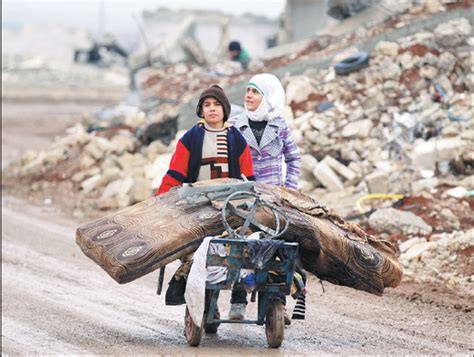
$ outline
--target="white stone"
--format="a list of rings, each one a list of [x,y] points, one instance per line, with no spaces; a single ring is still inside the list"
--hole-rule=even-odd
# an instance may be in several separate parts
[[[112,197],[105,197],[107,198],[102,197],[97,200],[97,208],[101,210],[111,210],[119,208],[119,204],[116,196]]]
[[[393,80],[398,81],[402,71],[399,65],[392,59],[385,57],[381,62],[379,65],[379,69],[378,70],[383,79],[388,80]]]
[[[474,175],[472,175],[465,177],[461,182],[461,184],[469,190],[473,190],[474,188]]]
[[[102,177],[102,175],[98,174],[87,179],[80,184],[82,185],[80,185],[84,193],[89,193],[95,190],[98,186]]]
[[[22,155],[21,160],[21,165],[26,165],[30,163],[37,158],[38,154],[36,151],[30,150],[28,150]]]
[[[111,138],[110,144],[112,145],[111,152],[115,153],[118,155],[120,155],[128,151],[133,151],[135,144],[135,140],[131,138],[124,135],[117,135]]]
[[[125,123],[133,128],[137,128],[142,126],[145,125],[146,121],[146,116],[144,112],[139,112],[134,115],[130,115],[126,117],[125,122]]]
[[[426,125],[432,124],[438,121],[438,120],[446,118],[447,115],[445,114],[438,103],[434,104],[430,104],[430,106],[421,112],[418,117],[418,121],[419,121]]]
[[[424,0],[426,1],[425,6],[429,13],[436,13],[442,11],[444,8],[441,1],[439,0]]]
[[[375,53],[393,57],[398,55],[399,47],[398,43],[385,41],[381,41],[379,42],[378,42],[375,48]]]
[[[434,189],[438,186],[439,180],[435,177],[431,177],[433,178],[429,178],[415,181],[411,183],[412,191],[414,194],[418,194],[424,191],[430,191]]]
[[[310,122],[312,127],[319,131],[323,130],[327,127],[328,123],[324,120],[321,119],[321,117],[317,116],[310,118]]]
[[[307,140],[307,142],[315,144],[319,143],[318,142],[319,134],[317,131],[313,130],[307,130],[309,131],[305,131],[304,136]]]
[[[307,193],[305,194],[312,192],[315,188],[314,182],[307,181],[303,179],[300,178],[299,182],[298,183],[298,190],[303,193]]]
[[[458,218],[451,210],[447,208],[443,208],[441,212],[440,213],[440,218],[450,223],[457,229],[459,228],[460,224],[460,222]]]
[[[426,242],[424,243],[419,243],[413,246],[405,253],[401,256],[401,259],[409,261],[416,259],[422,256],[423,253],[436,250],[438,246],[436,242]]]
[[[409,52],[406,52],[397,57],[399,63],[403,70],[407,70],[412,68],[415,66],[416,60]]]
[[[348,119],[351,122],[355,122],[361,120],[364,116],[364,111],[362,107],[358,107],[351,111],[351,112]]]
[[[159,187],[163,178],[167,171],[169,167],[170,161],[172,156],[171,152],[167,154],[159,155],[153,163],[145,166],[145,178],[146,178],[152,181],[152,188],[155,189]]]
[[[456,57],[450,52],[444,52],[439,55],[437,66],[440,71],[449,75],[452,71],[453,70],[456,63]]]
[[[311,119],[315,114],[315,112],[313,111],[309,111],[307,112],[306,112],[302,115],[297,117],[294,121],[294,123],[297,127],[301,127],[302,124],[305,123],[309,122]]]
[[[428,65],[427,65],[420,67],[419,74],[420,76],[427,79],[432,79],[436,76],[438,71],[436,67]]]
[[[151,197],[153,193],[153,191],[151,187],[151,181],[146,179],[136,179],[130,193],[131,203],[132,204],[143,201],[144,200]]]
[[[468,88],[470,91],[474,91],[474,73],[469,73],[465,76],[464,81],[464,83]]]
[[[367,186],[369,190],[369,193],[388,193],[389,191],[389,178],[387,172],[381,171],[376,171],[366,176],[365,179]]]
[[[299,130],[293,130],[293,139],[297,145],[297,146],[301,147],[302,142],[303,144],[304,139],[301,131]]]
[[[416,234],[427,235],[432,232],[432,227],[425,223],[422,218],[411,212],[403,211],[392,208],[385,208],[375,211],[369,218],[369,223],[371,227],[380,232],[386,232],[392,234],[397,234],[412,235]]]
[[[434,32],[436,40],[440,45],[448,47],[453,47],[462,44],[471,33],[471,26],[469,22],[466,18],[457,18],[450,21],[439,25],[435,28]]]
[[[448,161],[461,155],[466,144],[460,139],[457,137],[455,138],[441,138],[443,139],[433,138],[428,141],[423,141],[415,142],[415,145],[411,154],[413,165],[427,169],[434,170],[437,162]]]
[[[316,91],[312,84],[310,79],[305,76],[295,76],[290,78],[290,80],[286,88],[286,104],[290,104],[293,102],[297,103],[305,101],[311,93],[315,93]]]
[[[352,122],[346,125],[343,129],[341,134],[342,136],[347,138],[352,137],[363,138],[367,138],[370,134],[371,128],[372,130],[373,125],[372,121],[369,119],[365,119],[354,122]]]
[[[281,114],[283,118],[284,118],[289,122],[291,123],[295,118],[292,110],[290,106],[289,105],[285,105],[282,110]]]
[[[124,208],[129,206],[130,204],[131,206],[131,196],[127,194],[128,195],[120,195],[115,197],[117,201],[119,209],[120,208]]]
[[[456,198],[462,198],[466,196],[468,191],[463,187],[462,186],[458,186],[458,187],[453,188],[444,192],[445,195]]]
[[[158,156],[170,152],[170,146],[167,146],[163,144],[160,140],[156,140],[151,143],[150,143],[146,149],[146,157],[148,161],[153,162],[156,158]]]
[[[310,181],[314,178],[313,171],[318,163],[317,159],[314,156],[307,154],[301,156],[301,172],[302,178],[308,181]]]
[[[322,160],[327,163],[330,168],[331,168],[337,173],[348,181],[353,181],[356,177],[357,175],[349,168],[341,163],[330,156],[327,156]]]
[[[409,249],[415,245],[421,244],[427,242],[425,238],[417,237],[413,238],[412,238],[400,243],[399,246],[400,253],[404,253],[409,250]]]
[[[318,163],[313,171],[313,175],[317,178],[320,183],[331,191],[336,192],[343,190],[344,186],[339,178],[334,172],[325,162]]]
[[[120,174],[121,172],[119,168],[115,167],[109,167],[111,168],[106,168],[102,173],[102,178],[100,184],[102,186],[106,186],[112,181],[116,180],[120,178]]]
[[[97,145],[96,141],[91,141],[90,143],[86,145],[85,149],[85,153],[89,154],[93,159],[98,160],[102,159],[104,155],[104,153],[100,146],[98,145]]]
[[[143,167],[148,164],[148,163],[146,159],[142,154],[138,153],[133,154],[127,153],[125,153],[125,154],[119,157],[118,156],[117,162],[121,169],[125,171],[127,171],[133,168],[134,167]]]
[[[445,137],[457,137],[459,134],[459,130],[456,126],[452,125],[448,126],[446,126],[442,131],[442,136]]]
[[[131,177],[126,177],[125,179],[121,179],[110,182],[105,189],[102,194],[101,199],[104,199],[116,196],[127,196],[134,184],[134,179]]]

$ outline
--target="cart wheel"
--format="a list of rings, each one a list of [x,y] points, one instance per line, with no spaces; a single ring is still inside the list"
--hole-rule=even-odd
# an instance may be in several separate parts
[[[266,319],[265,330],[268,344],[270,348],[276,348],[280,347],[284,337],[284,314],[283,307],[282,303],[278,300],[272,300],[269,305],[266,314]]]
[[[207,333],[217,333],[218,327],[220,326],[220,322],[216,322],[218,323],[210,323],[212,324],[205,323],[204,326],[204,331]],[[207,318],[207,314],[205,314],[204,316],[204,320],[205,322]],[[215,317],[216,318],[220,318],[220,314],[219,316]]]
[[[218,328],[220,325],[220,323],[214,323],[210,324],[205,324],[204,329],[206,333],[217,333]]]
[[[185,336],[188,344],[191,346],[195,347],[199,345],[201,341],[202,333],[202,329],[195,324],[189,312],[188,307],[186,307],[185,316]]]

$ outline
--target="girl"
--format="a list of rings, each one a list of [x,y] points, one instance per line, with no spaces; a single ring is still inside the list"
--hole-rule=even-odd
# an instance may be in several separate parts
[[[250,147],[253,163],[253,167],[256,180],[275,185],[296,189],[298,185],[298,180],[300,173],[301,159],[298,148],[294,142],[289,128],[285,120],[280,114],[285,104],[285,95],[283,87],[277,77],[271,74],[264,73],[253,76],[247,86],[245,98],[245,111],[238,117],[230,119],[229,123],[238,129]],[[283,160],[287,167],[285,178],[283,172]]]
[[[285,92],[278,78],[271,74],[265,73],[253,76],[247,86],[245,98],[245,110],[240,116],[230,119],[229,123],[238,129],[249,145],[252,157],[254,173],[256,180],[266,183],[296,189],[301,168],[301,159],[298,148],[294,142],[289,128],[285,120],[280,114],[285,104]],[[231,309],[228,318],[240,320],[244,320],[247,301],[245,291],[238,287],[232,292]],[[285,312],[285,324],[291,324],[290,320]],[[283,173],[283,160],[286,164],[286,177]],[[285,296],[281,295],[281,300],[285,302]]]

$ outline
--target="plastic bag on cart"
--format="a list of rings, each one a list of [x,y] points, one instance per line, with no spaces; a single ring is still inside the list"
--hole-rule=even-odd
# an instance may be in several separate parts
[[[250,262],[255,265],[256,269],[262,269],[265,263],[271,259],[274,256],[278,249],[284,246],[285,241],[281,240],[249,240],[248,244],[249,252],[248,250]]]
[[[209,276],[212,280],[212,283],[217,283],[226,279],[227,275],[227,267],[210,267],[206,268],[206,263],[208,250],[212,249],[214,253],[222,254],[224,248],[221,249],[218,244],[210,244],[214,237],[206,237],[194,254],[193,261],[189,274],[186,286],[185,295],[186,304],[192,319],[197,326],[201,326],[205,308],[205,292],[206,282]]]

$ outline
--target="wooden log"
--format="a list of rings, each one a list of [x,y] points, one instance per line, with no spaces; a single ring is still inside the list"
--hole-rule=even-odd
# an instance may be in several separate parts
[[[126,283],[144,275],[196,250],[204,237],[221,234],[224,228],[218,203],[207,200],[192,204],[181,196],[179,188],[159,196],[151,198],[91,223],[77,229],[76,241],[84,253],[103,268],[109,275],[119,283]],[[289,229],[280,239],[300,243],[300,256],[304,268],[321,279],[337,284],[351,287],[379,295],[383,293],[384,287],[396,287],[401,282],[402,270],[396,256],[396,251],[390,243],[366,234],[358,225],[348,223],[318,204],[316,200],[297,191],[255,182],[254,188],[264,200],[279,207],[290,219]],[[202,187],[226,184],[235,184],[239,180],[224,179],[198,182],[195,187]],[[269,225],[274,225],[273,217],[267,209],[258,209],[256,219]],[[230,216],[230,226],[237,227],[242,224],[242,218]]]

